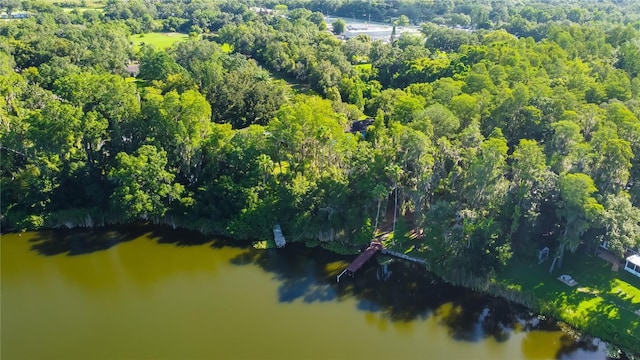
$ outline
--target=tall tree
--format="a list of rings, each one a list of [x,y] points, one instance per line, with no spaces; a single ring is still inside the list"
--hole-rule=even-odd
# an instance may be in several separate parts
[[[604,240],[607,244],[607,249],[611,250],[621,257],[625,256],[625,249],[630,249],[640,246],[640,209],[631,205],[630,196],[626,193],[622,192],[615,195],[611,194],[606,197],[604,204],[603,222],[606,232],[604,236]]]
[[[477,154],[470,159],[469,167],[465,174],[463,181],[463,190],[466,206],[472,209],[483,210],[498,209],[501,205],[508,187],[508,182],[506,178],[507,166],[506,162],[507,158],[508,147],[506,141],[499,129],[496,129],[489,138],[482,143]]]
[[[613,193],[615,194],[624,189],[630,179],[631,160],[634,156],[630,143],[623,139],[618,138],[614,125],[603,123],[599,130],[594,133],[591,143],[595,153],[594,157],[595,159],[592,171],[592,176],[598,187],[602,193]]]
[[[116,164],[109,174],[110,179],[114,182],[116,186],[111,198],[115,210],[121,214],[128,221],[139,219],[159,220],[166,215],[174,201],[179,201],[184,190],[183,186],[174,182],[175,175],[167,170],[167,155],[164,150],[160,150],[152,145],[142,145],[133,156],[121,151],[116,157]]]
[[[584,142],[584,138],[580,131],[580,126],[574,122],[567,120],[561,120],[551,125],[554,131],[551,144],[548,145],[551,156],[551,167],[558,173],[573,171],[586,171],[590,163],[590,156],[583,156],[591,153],[589,144]]]
[[[334,34],[341,34],[345,31],[346,25],[345,21],[343,19],[339,18],[332,23],[332,27]]]
[[[582,173],[568,173],[560,176],[558,181],[559,185],[560,201],[556,211],[558,217],[562,222],[562,235],[559,241],[559,246],[555,257],[549,270],[550,274],[554,269],[557,262],[558,267],[562,267],[565,248],[573,252],[582,244],[582,236],[587,229],[594,227],[600,215],[604,212],[604,208],[596,199],[593,195],[597,190],[594,182],[589,175]]]
[[[139,123],[144,127],[138,131],[159,148],[164,148],[168,153],[168,162],[177,168],[184,181],[191,184],[197,182],[201,170],[203,159],[202,145],[211,133],[211,107],[204,97],[197,91],[191,89],[179,95],[175,90],[163,95],[157,89],[149,87],[145,90],[144,101],[142,105],[142,114],[145,121]]]
[[[138,74],[138,78],[150,81],[155,80],[166,81],[170,75],[185,74],[185,69],[180,66],[168,53],[162,50],[158,50],[151,46],[145,46],[142,49],[140,60],[140,70]]]
[[[525,234],[520,234],[514,237],[517,231],[524,228],[530,231],[534,226],[541,210],[541,206],[555,182],[556,175],[551,171],[546,164],[546,158],[542,147],[534,140],[522,139],[514,150],[510,157],[512,161],[511,164],[511,174],[512,178],[509,187],[509,196],[511,209],[511,226],[509,234],[512,241],[517,242],[515,241],[520,238]]]

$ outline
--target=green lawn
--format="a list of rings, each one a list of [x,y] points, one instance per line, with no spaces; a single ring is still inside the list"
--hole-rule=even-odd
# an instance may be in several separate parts
[[[295,79],[274,71],[272,71],[260,64],[264,69],[268,71],[271,79],[274,80],[280,80],[285,82],[290,89],[296,93],[300,93],[304,94],[310,92],[310,89],[308,85],[300,82]]]
[[[185,34],[172,32],[155,32],[151,33],[132,35],[129,40],[133,42],[134,50],[138,51],[143,43],[148,45],[152,45],[158,49],[166,49],[170,47],[175,43],[179,41],[183,41],[187,39],[189,35]]]
[[[591,334],[612,342],[640,354],[640,316],[633,312],[640,309],[640,279],[621,269],[617,272],[611,271],[611,264],[597,257],[592,257],[582,254],[567,254],[563,268],[555,270],[553,274],[548,274],[549,261],[539,265],[535,260],[520,259],[514,260],[495,280],[503,287],[530,295],[536,299],[537,305],[543,313],[547,313]],[[562,274],[569,274],[579,283],[574,287],[570,287],[556,279]]]

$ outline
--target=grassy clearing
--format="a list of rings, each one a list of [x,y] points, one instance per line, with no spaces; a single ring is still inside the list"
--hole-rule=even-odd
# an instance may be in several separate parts
[[[513,262],[497,276],[496,282],[504,288],[532,296],[538,304],[529,304],[537,307],[544,313],[549,314],[593,335],[604,339],[636,353],[640,353],[640,316],[633,312],[640,309],[640,279],[622,270],[615,272],[611,271],[611,264],[599,258],[581,254],[567,255],[563,268],[551,274],[548,273],[549,262],[538,265],[535,260],[519,259]],[[556,279],[562,274],[569,274],[579,283],[574,287],[570,287]]]
[[[311,91],[308,84],[301,83],[295,79],[276,72],[272,71],[262,65],[264,69],[268,71],[272,80],[279,80],[284,81],[291,90],[296,93],[307,94]]]
[[[279,80],[284,82],[294,93],[309,94],[311,91],[308,84],[301,83],[296,79],[289,75],[276,72],[271,70],[263,63],[257,62],[261,67],[268,72],[271,80]],[[223,51],[229,53],[233,51],[233,46],[225,43],[221,47]]]
[[[151,45],[158,49],[164,50],[170,47],[177,42],[186,40],[189,36],[185,34],[173,32],[153,32],[155,33],[137,34],[131,36],[129,40],[133,42],[134,51],[138,51],[142,45],[142,44]]]
[[[370,71],[372,68],[372,64],[370,63],[366,63],[362,64],[359,64],[353,65],[354,69],[355,69],[358,71]]]

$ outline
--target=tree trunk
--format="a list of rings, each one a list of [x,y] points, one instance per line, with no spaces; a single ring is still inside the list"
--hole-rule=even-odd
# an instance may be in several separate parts
[[[560,246],[560,250],[558,262],[558,268],[561,268],[563,263],[563,258],[565,246],[564,244]]]
[[[561,244],[559,250],[558,268],[560,268],[562,267],[564,251],[568,233],[569,228],[567,227],[566,226],[563,235]]]
[[[393,220],[392,233],[395,237],[395,231],[397,216],[397,208],[398,192],[397,183],[396,181],[395,187],[395,191],[394,210],[394,215]],[[394,241],[395,243],[395,239],[394,237]]]
[[[552,273],[555,267],[556,263],[558,264],[558,268],[562,268],[562,263],[565,245],[561,244],[553,261],[549,270],[549,273]]]
[[[378,228],[378,224],[380,211],[381,203],[381,199],[378,199],[377,210],[376,216],[375,225],[374,229],[377,234]]]
[[[554,255],[554,258],[548,272],[551,273],[553,272],[556,262],[558,258],[557,253],[555,257]]]

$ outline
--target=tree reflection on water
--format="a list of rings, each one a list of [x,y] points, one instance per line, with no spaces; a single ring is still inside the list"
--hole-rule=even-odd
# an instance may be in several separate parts
[[[478,342],[492,337],[498,342],[507,341],[516,330],[526,331],[523,347],[524,353],[529,352],[535,359],[535,351],[544,341],[544,334],[557,332],[562,329],[554,320],[540,316],[520,305],[514,304],[503,299],[486,295],[446,283],[433,274],[414,264],[397,261],[380,264],[374,260],[366,264],[352,277],[343,277],[340,283],[336,283],[336,276],[353,257],[337,255],[319,248],[310,249],[297,244],[288,244],[286,249],[248,250],[231,261],[236,265],[255,264],[273,275],[280,283],[278,293],[280,302],[291,303],[300,300],[308,303],[346,300],[351,297],[357,301],[356,309],[367,313],[367,320],[384,327],[398,323],[410,324],[417,320],[424,320],[432,316],[437,316],[441,325],[446,326],[451,337],[457,341]],[[587,337],[578,339],[566,333],[560,339],[561,345],[556,357],[564,359],[608,358],[607,353],[625,357],[613,350],[609,345]],[[369,314],[377,314],[382,319],[387,319],[391,324],[382,324]]]
[[[587,338],[577,339],[565,333],[558,341],[557,332],[561,328],[555,321],[540,316],[519,305],[513,304],[503,299],[485,295],[460,287],[445,283],[436,276],[417,265],[398,261],[387,262],[380,264],[374,259],[365,264],[353,277],[344,276],[338,285],[335,277],[353,260],[353,256],[343,256],[318,248],[310,249],[299,243],[288,244],[285,249],[256,250],[230,240],[221,240],[182,230],[168,230],[162,227],[129,226],[108,228],[100,230],[61,230],[39,233],[31,242],[31,249],[42,255],[80,255],[108,249],[119,244],[144,236],[160,244],[173,244],[180,247],[209,244],[212,248],[234,247],[239,254],[231,259],[231,263],[238,266],[255,265],[271,275],[278,285],[278,301],[282,303],[315,303],[353,300],[357,311],[362,311],[367,322],[384,331],[390,327],[403,332],[412,331],[418,321],[433,319],[446,328],[452,339],[462,342],[478,342],[493,338],[497,342],[507,342],[516,332],[525,331],[521,352],[529,358],[536,358],[541,344],[560,341],[556,357],[566,359],[607,358],[607,354],[621,358],[625,357],[607,344]],[[152,275],[156,277],[167,276],[164,272],[156,272]],[[208,268],[216,264],[199,264]],[[132,263],[142,261],[137,257]]]

